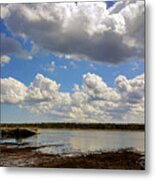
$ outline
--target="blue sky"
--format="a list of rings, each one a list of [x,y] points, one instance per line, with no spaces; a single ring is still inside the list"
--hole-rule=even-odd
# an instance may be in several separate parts
[[[53,51],[45,48],[46,46],[40,41],[37,42],[35,38],[33,39],[31,35],[26,33],[26,31],[22,33],[22,27],[20,33],[18,28],[16,30],[10,22],[9,18],[6,17],[0,20],[0,33],[14,41],[20,46],[20,53],[16,53],[3,54],[9,56],[10,60],[8,64],[4,62],[1,68],[1,77],[2,79],[11,77],[21,82],[28,87],[38,73],[60,84],[61,84],[60,89],[61,92],[73,94],[74,92],[73,88],[75,83],[82,87],[83,79],[82,80],[83,75],[88,73],[95,74],[100,77],[106,83],[109,88],[115,88],[115,80],[117,76],[122,75],[128,79],[132,79],[139,75],[143,74],[144,70],[144,60],[142,56],[136,58],[134,54],[122,60],[120,55],[115,63],[112,59],[112,63],[108,61],[108,55],[103,62],[99,59],[89,59],[89,54],[87,58],[75,58],[74,57],[67,58],[64,53],[59,55]],[[28,110],[18,108],[17,103],[16,105],[10,104],[2,104],[2,122],[9,122],[12,117],[11,123],[14,120],[16,123],[16,119],[20,119],[19,117],[27,115],[27,117],[22,119],[24,122],[28,118],[29,120],[37,121],[42,118],[46,119],[46,115],[37,115],[27,111]],[[114,6],[113,2],[107,2],[107,9]],[[25,34],[27,38],[25,38],[19,34],[21,33]],[[52,70],[47,68],[52,66],[51,63],[53,64]],[[20,19],[20,17],[16,17],[15,21]],[[17,8],[21,9],[20,4]],[[125,52],[118,52],[123,54]],[[10,13],[11,11],[11,5],[10,7]],[[111,50],[111,54],[114,52]],[[124,8],[124,4],[122,8]],[[49,113],[47,116],[49,117]],[[104,53],[103,58],[104,60]],[[13,18],[13,12],[12,15]]]

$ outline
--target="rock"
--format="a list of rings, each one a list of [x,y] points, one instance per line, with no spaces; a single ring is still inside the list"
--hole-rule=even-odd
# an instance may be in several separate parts
[[[36,134],[36,132],[29,129],[15,128],[17,129],[11,129],[1,130],[0,133],[1,138],[0,136],[0,138],[4,139],[15,138],[15,139],[26,138],[32,136]]]

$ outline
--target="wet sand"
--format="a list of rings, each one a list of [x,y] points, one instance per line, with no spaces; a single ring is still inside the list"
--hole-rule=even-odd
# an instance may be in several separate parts
[[[57,168],[79,168],[100,169],[114,169],[139,170],[143,170],[145,169],[144,165],[145,161],[144,159],[144,155],[137,151],[133,151],[128,149],[124,149],[116,151],[106,152],[97,152],[86,154],[80,154],[75,156],[63,155],[59,155],[40,153],[42,152],[37,151],[37,147],[26,147],[20,146],[12,148],[12,144],[8,144],[6,145],[0,146],[0,166],[7,167],[36,167]]]

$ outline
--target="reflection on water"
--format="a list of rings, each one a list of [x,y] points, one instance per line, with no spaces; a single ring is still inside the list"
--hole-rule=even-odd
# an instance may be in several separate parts
[[[81,152],[84,153],[92,151],[109,150],[132,147],[143,152],[144,152],[144,132],[140,131],[134,131],[102,130],[65,130],[59,129],[55,130],[51,129],[41,129],[37,131],[39,132],[39,134],[23,140],[22,143],[30,143],[31,146],[35,146],[42,147],[38,150],[48,153],[77,153]]]
[[[108,150],[124,148],[133,147],[137,149],[137,150],[144,151],[144,133],[142,132],[121,131],[97,131],[89,132],[81,131],[79,135],[78,132],[74,132],[74,136],[75,135],[73,138],[70,138],[70,142],[74,148],[74,149],[78,149],[84,152],[87,151],[104,150]]]

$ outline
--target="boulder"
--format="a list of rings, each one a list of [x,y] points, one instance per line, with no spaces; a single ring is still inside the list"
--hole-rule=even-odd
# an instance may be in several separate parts
[[[35,135],[36,133],[35,131],[28,129],[20,128],[16,128],[14,129],[6,129],[0,130],[0,138],[5,139],[14,138],[16,139],[25,138]]]

